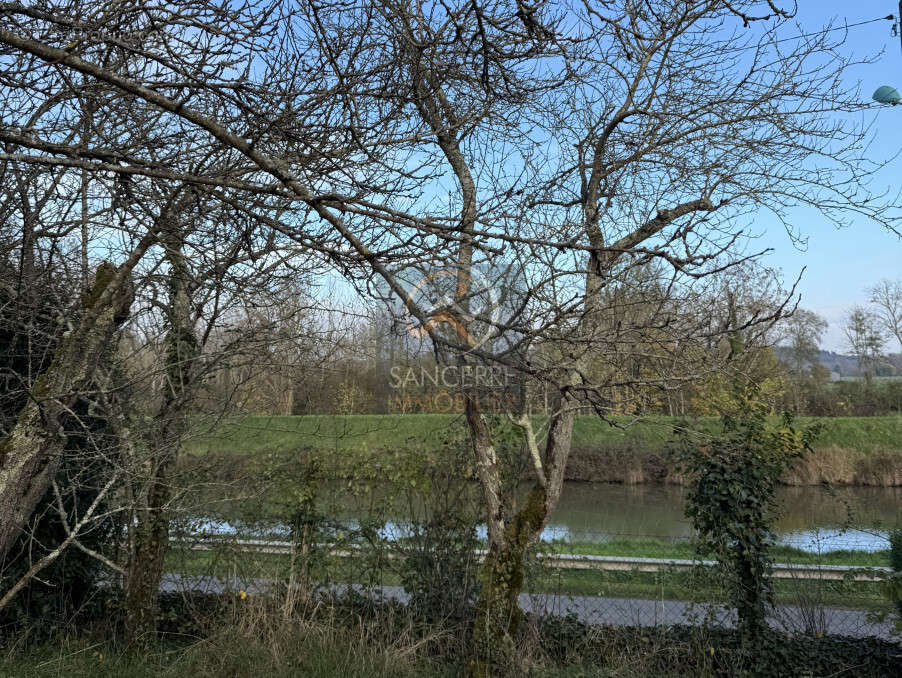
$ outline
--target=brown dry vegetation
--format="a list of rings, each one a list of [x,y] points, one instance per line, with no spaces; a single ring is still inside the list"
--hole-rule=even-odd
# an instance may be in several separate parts
[[[852,449],[832,445],[815,449],[803,459],[797,460],[782,480],[783,484],[795,486],[828,484],[840,486],[865,486],[888,487],[902,486],[902,455],[893,450],[877,451],[866,455]],[[568,465],[565,479],[575,481],[638,484],[650,483],[684,485],[684,478],[666,451],[641,451],[629,446],[574,450]]]

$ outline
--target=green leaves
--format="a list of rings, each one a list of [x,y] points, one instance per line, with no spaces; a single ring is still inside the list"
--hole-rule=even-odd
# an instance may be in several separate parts
[[[732,411],[723,417],[720,435],[704,437],[695,432],[681,433],[678,455],[682,469],[690,478],[685,512],[698,532],[698,547],[701,555],[712,556],[722,565],[732,605],[737,609],[741,632],[751,638],[760,635],[764,628],[766,607],[772,601],[773,591],[767,575],[772,564],[768,549],[775,541],[769,526],[776,512],[775,491],[780,479],[796,459],[804,456],[818,431],[814,429],[796,430],[792,416],[786,412],[777,426],[767,423],[769,408],[755,384],[738,380],[734,382]]]

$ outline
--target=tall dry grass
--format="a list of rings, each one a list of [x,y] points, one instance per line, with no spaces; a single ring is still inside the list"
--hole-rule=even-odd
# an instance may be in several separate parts
[[[878,450],[865,454],[852,449],[831,445],[826,447],[816,448],[803,459],[798,460],[784,479],[784,483],[791,485],[810,485],[829,484],[837,486],[865,486],[888,487],[902,486],[902,455],[895,452]]]
[[[813,449],[811,453],[796,462],[781,480],[783,484],[793,486],[816,485],[893,487],[902,485],[902,454],[892,450],[874,450],[867,453],[851,448],[830,445]],[[667,452],[651,452],[640,450],[629,443],[600,449],[577,449],[572,453],[566,471],[566,480],[626,484],[666,484],[683,485],[686,481]]]
[[[440,633],[416,634],[411,626],[388,616],[376,624],[359,619],[356,623],[330,618],[328,611],[321,610],[312,618],[287,618],[264,601],[253,602],[236,608],[233,621],[201,641],[196,642],[185,651],[181,660],[187,668],[183,675],[195,678],[218,678],[222,676],[279,678],[291,676],[321,676],[325,678],[379,678],[447,675],[447,670],[430,654],[430,648],[443,640]]]

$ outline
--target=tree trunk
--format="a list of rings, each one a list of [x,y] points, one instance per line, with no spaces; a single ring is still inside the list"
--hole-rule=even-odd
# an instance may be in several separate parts
[[[83,313],[78,325],[59,345],[49,369],[36,380],[29,400],[20,412],[16,423],[9,436],[0,441],[0,561],[5,557],[55,476],[66,441],[62,425],[69,409],[92,379],[99,359],[115,331],[127,317],[133,297],[133,289],[127,277],[130,267],[117,268],[106,262],[98,268],[94,285],[82,302]]]
[[[764,589],[766,578],[766,573],[757,571],[756,566],[759,561],[759,557],[756,553],[760,553],[764,548],[763,543],[750,548],[751,553],[740,546],[737,556],[736,565],[736,574],[740,586],[741,596],[737,603],[738,626],[744,640],[762,638],[762,632],[766,627],[766,613],[767,595]]]
[[[169,548],[169,525],[172,491],[170,474],[186,429],[186,410],[190,399],[196,370],[195,363],[199,350],[192,320],[189,287],[189,272],[183,254],[183,236],[177,225],[170,225],[160,234],[170,266],[168,306],[166,312],[166,380],[163,400],[154,422],[153,435],[148,445],[147,475],[143,489],[136,494],[141,504],[135,508],[135,518],[125,582],[126,635],[133,642],[148,644],[156,638],[156,617],[160,583],[164,572],[165,558]]]
[[[481,678],[493,675],[494,667],[504,665],[516,660],[515,642],[523,617],[518,601],[524,582],[524,561],[527,548],[536,541],[546,523],[548,506],[546,493],[543,487],[537,486],[530,493],[523,508],[513,517],[506,527],[501,542],[491,542],[482,568],[482,587],[478,604],[473,635],[474,645],[474,658],[471,665],[471,676]]]
[[[522,427],[535,467],[537,483],[528,495],[522,508],[509,519],[505,520],[500,477],[488,427],[469,398],[467,417],[477,462],[477,469],[484,492],[489,546],[482,572],[482,585],[474,629],[474,655],[470,667],[470,675],[476,678],[492,675],[494,668],[515,661],[517,657],[514,646],[523,614],[518,604],[524,578],[524,563],[527,550],[536,542],[561,494],[567,459],[570,449],[577,401],[569,395],[560,398],[549,428],[544,453],[540,455],[529,419],[521,418],[517,425]]]
[[[169,471],[176,454],[168,452],[164,458],[157,460],[147,481],[146,506],[136,512],[136,521],[125,581],[126,636],[130,641],[142,644],[150,644],[156,637],[156,620],[159,589],[164,571],[165,559],[168,550],[169,504],[171,497],[169,481]]]

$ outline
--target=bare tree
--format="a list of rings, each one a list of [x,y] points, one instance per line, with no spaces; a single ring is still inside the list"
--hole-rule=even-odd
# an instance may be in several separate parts
[[[828,325],[826,320],[813,311],[800,308],[796,308],[790,317],[780,323],[779,341],[788,353],[788,364],[790,376],[787,391],[792,400],[794,409],[797,413],[802,408],[803,386],[802,382],[805,378],[814,374],[815,367],[819,365],[820,343]]]
[[[468,395],[467,412],[486,509],[490,547],[477,627],[485,649],[508,637],[519,615],[516,604],[524,552],[537,538],[560,494],[575,410],[587,404],[604,416],[608,391],[638,383],[662,385],[663,380],[636,372],[631,366],[652,346],[666,351],[676,344],[740,328],[707,328],[678,310],[680,297],[696,294],[706,278],[737,263],[742,216],[764,206],[782,218],[793,204],[811,204],[835,220],[849,209],[890,225],[894,217],[882,207],[870,208],[855,195],[871,169],[860,153],[866,130],[848,126],[835,116],[862,107],[841,85],[840,75],[848,63],[826,31],[815,40],[784,48],[778,32],[786,18],[782,12],[765,11],[767,23],[753,42],[724,30],[722,22],[759,20],[753,4],[693,3],[663,8],[631,4],[576,7],[559,23],[548,5],[523,22],[515,9],[500,2],[425,10],[414,5],[388,2],[355,16],[331,7],[319,7],[314,25],[324,43],[333,31],[371,41],[375,77],[354,101],[388,100],[410,115],[400,147],[410,148],[423,177],[436,186],[454,181],[452,216],[430,213],[429,190],[420,197],[422,223],[409,218],[407,225],[431,236],[426,262],[453,260],[457,281],[453,303],[427,310],[408,300],[406,307],[449,360],[463,367],[482,361],[497,362],[554,384],[559,397],[541,450],[528,418],[516,416],[535,464],[537,485],[520,504],[505,495],[491,428],[476,402]],[[494,353],[474,340],[473,278],[481,259],[504,256],[528,281],[518,315],[496,325],[508,340]],[[660,260],[672,270],[641,313],[629,312],[613,292],[633,268]],[[399,275],[374,254],[367,261],[394,293],[406,296]],[[686,378],[717,368],[702,351],[680,366]],[[361,255],[369,252],[346,226],[321,212]],[[557,347],[549,363],[532,362],[530,350],[542,345]],[[385,230],[397,242],[396,253],[411,243],[406,230]],[[747,324],[766,323],[780,315],[753,313]],[[399,165],[397,177],[411,177],[410,165]],[[813,143],[786,144],[786,138],[808,139]],[[454,328],[450,333],[437,331],[441,322]],[[821,158],[826,168],[808,169]],[[535,134],[523,133],[528,120]]]
[[[889,336],[894,337],[902,349],[902,280],[893,281],[885,279],[868,289],[869,301],[875,310],[875,314],[884,332]]]
[[[92,2],[1,7],[0,43],[13,67],[4,73],[3,85],[36,94],[15,101],[71,100],[86,87],[118,95],[98,98],[92,114],[115,122],[140,119],[140,132],[79,143],[68,135],[73,125],[28,102],[7,117],[36,122],[2,130],[3,160],[195,187],[247,220],[245,252],[281,244],[314,257],[364,295],[398,296],[418,333],[432,339],[438,359],[461,370],[500,366],[537,383],[554,393],[547,429],[537,431],[521,410],[508,412],[522,432],[537,482],[524,497],[508,489],[492,422],[473,393],[465,391],[466,409],[490,541],[477,620],[475,673],[487,673],[515,635],[525,552],[536,542],[560,496],[576,412],[584,408],[608,417],[615,389],[622,399],[715,372],[729,359],[726,335],[772,323],[786,306],[728,314],[724,324],[685,310],[685,301],[714,298],[718,275],[756,257],[744,249],[747,223],[762,209],[788,223],[793,206],[810,205],[835,222],[859,214],[892,228],[899,215],[867,191],[868,176],[878,167],[863,154],[868,130],[849,121],[867,106],[842,83],[851,61],[842,51],[842,35],[826,30],[795,41],[790,15],[771,2],[713,0],[545,4],[532,8],[507,0],[452,2],[434,6],[391,0],[359,4],[265,1],[227,4],[191,1],[115,14]],[[417,302],[405,280],[416,266],[423,277],[444,266],[454,277],[453,294],[435,305]],[[514,275],[504,319],[485,312],[492,285],[477,284],[481,267]],[[656,264],[655,280],[639,283],[638,270]],[[159,226],[133,230],[160,244]],[[642,368],[652,360],[670,368],[663,376]],[[105,30],[116,17],[127,37]],[[127,32],[150,31],[137,45]],[[130,244],[128,261],[146,254]]]
[[[856,357],[859,369],[863,371],[866,376],[873,374],[883,354],[885,338],[881,331],[880,322],[875,314],[861,306],[855,306],[849,313],[844,327],[848,348]]]
[[[174,497],[170,475],[196,392],[206,376],[239,346],[251,341],[252,332],[220,345],[218,355],[203,354],[202,349],[237,301],[262,292],[272,294],[277,275],[297,277],[312,253],[337,255],[327,240],[287,227],[276,219],[292,201],[279,197],[279,190],[242,179],[249,166],[235,161],[230,147],[210,148],[204,138],[172,124],[154,104],[145,104],[113,84],[89,76],[46,77],[55,68],[14,48],[2,84],[9,91],[29,94],[5,99],[4,119],[22,122],[0,128],[6,146],[2,161],[7,174],[18,178],[20,191],[38,194],[21,212],[23,226],[8,242],[28,268],[37,241],[50,252],[73,252],[75,268],[101,253],[120,264],[100,266],[96,286],[84,296],[83,309],[66,309],[59,320],[72,326],[43,374],[30,387],[30,396],[0,454],[0,504],[7,507],[0,522],[0,554],[22,532],[37,500],[49,489],[65,438],[60,435],[60,421],[76,399],[94,388],[98,358],[128,315],[134,288],[139,290],[135,318],[150,313],[167,330],[146,374],[131,372],[129,389],[111,382],[98,397],[109,410],[123,441],[127,504],[130,553],[125,568],[129,627],[136,637],[153,628],[156,596],[168,542],[167,527]],[[51,45],[64,37],[65,52],[97,60],[105,74],[120,80],[128,74],[152,83],[160,74],[155,65],[169,64],[171,76],[190,89],[193,77],[212,80],[231,67],[225,53],[243,43],[241,33],[266,42],[257,25],[234,25],[233,41],[186,47],[184,17],[208,11],[209,29],[215,33],[216,7],[202,3],[173,12],[137,12],[100,3],[76,3],[63,14],[5,4],[4,26],[19,28]],[[138,386],[152,382],[158,386],[140,406],[145,424],[134,422],[135,403],[116,403],[116,394],[143,392]],[[174,66],[166,56],[173,43],[185,47]],[[14,190],[7,192],[4,207],[13,217]],[[306,168],[329,159],[304,157]],[[80,204],[80,217],[73,221],[70,211]],[[304,213],[292,225],[304,223]]]
[[[94,285],[86,300],[81,320],[75,330],[64,339],[47,371],[36,382],[32,390],[32,397],[19,414],[14,428],[0,445],[0,503],[3,509],[0,521],[0,552],[6,552],[31,514],[41,496],[46,492],[55,473],[65,438],[58,434],[62,427],[61,421],[81,391],[87,388],[93,376],[96,358],[101,355],[113,332],[126,318],[131,299],[128,286],[120,282],[127,276],[127,268],[116,269],[111,264],[100,268]]]
[[[801,375],[807,366],[814,364],[817,360],[820,347],[820,342],[828,325],[827,321],[816,313],[805,309],[798,309],[782,323],[784,334],[792,360],[792,369],[795,374]]]
[[[228,209],[244,214],[247,205],[263,201],[275,191],[236,179],[247,168],[235,167],[234,160],[205,146],[203,139],[172,126],[153,103],[146,105],[114,84],[86,74],[53,75],[54,66],[4,42],[9,64],[2,75],[2,86],[17,95],[5,96],[2,128],[4,169],[29,190],[44,189],[32,210],[24,212],[21,233],[10,243],[28,264],[36,237],[45,240],[52,252],[71,237],[81,238],[81,268],[93,252],[107,253],[120,264],[101,267],[94,290],[85,295],[82,312],[69,319],[74,326],[56,351],[55,359],[34,386],[32,396],[3,445],[4,452],[0,457],[0,503],[5,507],[0,524],[0,553],[4,553],[49,485],[62,440],[58,433],[60,417],[93,377],[97,357],[117,326],[126,318],[131,296],[133,274],[151,272],[163,262],[152,249],[160,245],[168,254],[170,267],[179,257],[177,244],[183,234],[172,232],[172,220],[181,210],[153,197],[163,195],[193,199],[189,186],[222,188],[216,199]],[[160,75],[154,64],[168,63],[166,38],[182,45],[181,65],[195,64],[187,71],[175,66],[169,74],[190,88],[194,73],[216,80],[217,74],[229,69],[226,41],[189,48],[182,19],[194,12],[210,11],[205,20],[215,20],[216,8],[202,4],[180,8],[182,13],[131,12],[122,6],[105,7],[102,3],[77,3],[67,7],[36,9],[15,4],[3,5],[4,35],[16,43],[16,36],[5,28],[19,29],[39,44],[81,61],[81,56],[94,59],[104,73],[118,81],[130,75],[153,81]],[[205,274],[220,279],[262,251],[273,252],[276,232],[268,225],[269,237],[258,237],[250,226],[238,230],[236,244],[221,250]],[[49,168],[40,177],[50,176],[47,185],[24,183],[36,176],[33,168]],[[250,189],[258,196],[252,200],[236,200],[229,192]],[[76,221],[64,210],[66,204],[82,204],[82,214]],[[256,29],[235,26],[234,45],[242,44],[239,32],[254,33]],[[41,219],[43,211],[55,210],[55,220]],[[184,334],[182,321],[172,326],[176,336]],[[65,50],[50,46],[62,39]],[[59,190],[79,185],[79,192]],[[269,208],[280,209],[277,198]],[[183,295],[176,289],[173,303]],[[143,50],[156,51],[152,59]],[[181,157],[182,168],[173,169]]]

